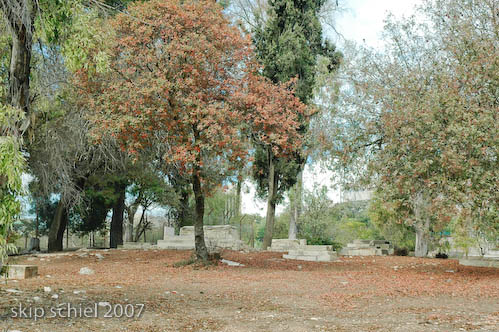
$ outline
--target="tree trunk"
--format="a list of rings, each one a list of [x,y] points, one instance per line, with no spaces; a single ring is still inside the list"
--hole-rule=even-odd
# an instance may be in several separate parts
[[[274,162],[274,158],[271,152],[269,150],[269,177],[267,206],[266,221],[263,243],[262,247],[265,250],[270,247],[272,242],[274,225],[277,189],[277,184],[278,174],[276,174]]]
[[[203,220],[204,216],[204,202],[205,198],[202,191],[200,179],[198,174],[199,170],[195,169],[192,177],[192,181],[193,189],[195,197],[195,211],[196,213],[194,226],[195,240],[195,247],[196,259],[205,261],[208,260],[208,251],[205,243],[204,232],[204,224]]]
[[[297,175],[297,181],[293,189],[293,196],[290,202],[290,217],[288,235],[288,239],[293,240],[297,239],[298,229],[298,223],[302,208],[303,184],[303,172],[305,163],[301,163],[299,167],[300,167],[299,171]]]
[[[134,218],[138,209],[139,205],[140,204],[133,204],[129,207],[126,207],[127,213],[127,219],[125,233],[125,241],[128,242],[133,242],[134,240]]]
[[[111,223],[110,230],[110,248],[117,248],[117,246],[123,244],[123,225],[125,205],[125,201],[126,185],[122,183],[118,183],[116,187],[117,191],[119,191],[119,195],[118,198],[113,206],[113,210]]]
[[[416,257],[426,257],[428,253],[429,236],[430,224],[430,219],[427,212],[428,205],[423,193],[419,192],[416,196],[413,203],[414,209],[414,213],[416,221],[414,227],[416,233],[415,254]]]
[[[415,256],[418,257],[426,257],[428,253],[428,248],[429,236],[428,231],[423,228],[425,227],[419,226],[415,226],[416,237],[415,250]]]
[[[242,201],[242,194],[241,196],[242,188],[242,178],[238,178],[236,189],[236,197],[235,216],[238,217],[241,215]]]
[[[189,193],[187,190],[183,190],[181,194],[180,205],[179,209],[180,209],[178,216],[178,219],[175,224],[175,235],[179,235],[180,231],[180,228],[186,224],[188,214],[189,204]]]
[[[127,212],[127,216],[125,230],[125,242],[132,242],[133,240],[133,226],[134,216],[136,211],[129,207],[126,207]]]
[[[48,246],[48,252],[60,251],[64,250],[63,249],[63,239],[65,228],[66,228],[68,219],[67,210],[62,201],[60,200],[57,207],[51,226],[49,231]]]
[[[30,91],[29,87],[30,79],[30,64],[32,52],[32,38],[34,27],[34,18],[37,11],[36,1],[26,1],[24,4],[12,3],[10,1],[0,0],[0,7],[8,21],[11,31],[12,42],[9,75],[9,80],[8,103],[13,106],[23,110],[26,116],[26,124],[29,119],[29,115]],[[16,129],[15,136],[19,135],[27,126],[24,124],[18,124],[22,127]]]

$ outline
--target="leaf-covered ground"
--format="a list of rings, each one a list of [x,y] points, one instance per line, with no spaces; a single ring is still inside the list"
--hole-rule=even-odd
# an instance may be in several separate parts
[[[499,269],[460,267],[455,260],[420,259],[409,257],[342,257],[338,262],[322,263],[283,260],[280,254],[267,252],[255,253],[223,252],[222,258],[243,263],[245,267],[230,267],[223,264],[205,267],[190,265],[176,268],[173,264],[189,258],[191,253],[183,251],[168,251],[103,250],[87,252],[83,251],[54,255],[23,256],[17,263],[35,264],[39,266],[39,278],[0,283],[0,331],[6,330],[51,332],[68,331],[132,331],[141,332],[180,331],[287,331],[499,331]],[[111,305],[146,304],[141,318],[74,318],[12,319],[12,309],[21,306],[30,308],[43,307],[47,310],[62,303],[70,303],[74,306],[91,306],[100,302],[107,302]],[[94,275],[82,275],[78,273],[83,266],[95,271]],[[51,292],[45,292],[43,287],[51,287]],[[107,307],[100,308],[101,317]],[[104,256],[100,259],[94,253]]]

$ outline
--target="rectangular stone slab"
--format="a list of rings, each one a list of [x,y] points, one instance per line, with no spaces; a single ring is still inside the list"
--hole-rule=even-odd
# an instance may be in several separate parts
[[[8,268],[8,278],[13,279],[26,279],[36,277],[38,274],[38,266],[34,265],[9,265]]]

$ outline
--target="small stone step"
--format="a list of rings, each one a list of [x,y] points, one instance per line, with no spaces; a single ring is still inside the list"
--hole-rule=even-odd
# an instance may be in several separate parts
[[[8,278],[13,279],[27,279],[35,277],[38,275],[38,266],[34,265],[9,265],[8,268]]]
[[[331,254],[311,255],[296,255],[287,254],[283,255],[283,258],[288,259],[296,260],[313,261],[319,261],[324,262],[333,261],[337,259],[337,255],[335,254]]]
[[[333,253],[336,254],[334,251],[330,250],[326,251],[327,250],[304,250],[298,249],[300,250],[290,250],[288,253],[288,254],[293,255],[298,255],[315,256],[320,255]]]

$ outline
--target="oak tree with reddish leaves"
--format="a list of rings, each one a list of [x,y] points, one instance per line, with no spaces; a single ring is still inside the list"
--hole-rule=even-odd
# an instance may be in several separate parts
[[[103,132],[112,133],[127,151],[135,154],[145,147],[158,144],[168,152],[160,156],[162,162],[171,164],[190,176],[196,207],[195,234],[196,257],[205,261],[208,257],[203,230],[204,201],[207,194],[236,168],[249,157],[247,139],[251,137],[280,155],[290,154],[301,145],[301,137],[297,131],[299,114],[305,115],[305,106],[294,96],[290,85],[274,85],[258,74],[260,69],[256,64],[250,39],[245,37],[223,17],[221,6],[211,1],[152,1],[131,5],[127,14],[119,15],[110,21],[116,35],[108,51],[109,67],[105,74],[85,69],[79,71],[76,84],[85,91],[85,104],[94,114],[93,120]]]

